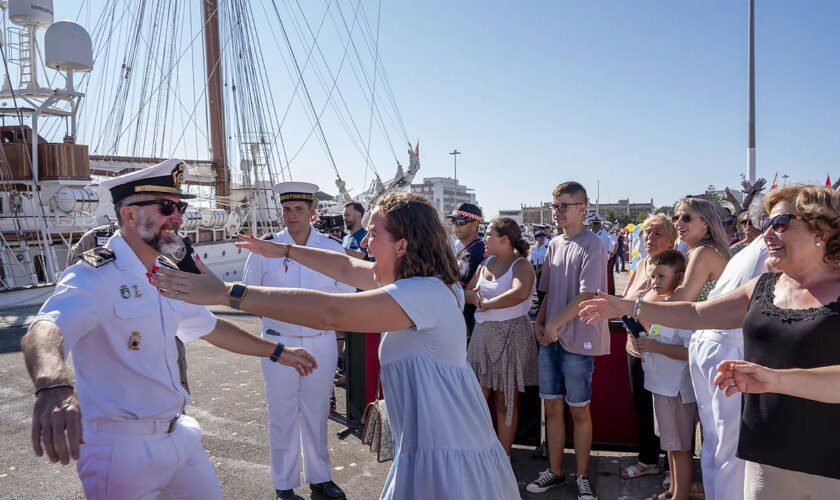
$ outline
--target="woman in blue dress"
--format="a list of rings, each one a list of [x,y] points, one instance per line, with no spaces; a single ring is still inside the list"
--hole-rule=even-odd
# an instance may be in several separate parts
[[[381,380],[395,445],[394,461],[381,494],[381,499],[452,499],[473,498],[509,500],[521,497],[510,463],[497,438],[479,384],[466,359],[466,329],[461,310],[464,304],[463,292],[457,284],[458,268],[436,209],[421,196],[397,192],[382,198],[370,217],[368,235],[364,241],[376,262],[368,262],[328,251],[243,237],[236,245],[267,257],[292,259],[309,268],[366,292],[343,295],[308,290],[249,287],[238,305],[243,311],[317,329],[362,332],[386,332],[380,344]],[[205,268],[200,276],[161,268],[152,280],[165,296],[198,304],[228,304],[231,285],[219,281]]]

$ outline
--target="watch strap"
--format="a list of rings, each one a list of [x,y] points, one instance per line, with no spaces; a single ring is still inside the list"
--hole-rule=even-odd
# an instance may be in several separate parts
[[[285,345],[279,342],[277,342],[276,346],[272,354],[271,354],[270,358],[272,362],[278,362],[279,359],[282,353],[285,349]]]

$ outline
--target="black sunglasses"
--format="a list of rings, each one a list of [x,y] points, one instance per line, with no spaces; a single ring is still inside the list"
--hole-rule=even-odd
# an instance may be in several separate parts
[[[681,215],[682,216],[676,215],[672,216],[672,221],[673,223],[677,223],[678,221],[682,221],[682,222],[687,224],[692,222],[693,218],[691,214],[685,213]]]
[[[772,228],[776,233],[782,233],[786,231],[792,219],[796,219],[801,221],[805,221],[802,217],[794,214],[786,213],[788,214],[781,214],[771,218],[764,219],[761,226],[762,232],[766,232],[768,228]]]
[[[551,209],[559,212],[562,213],[566,212],[566,211],[569,206],[576,205],[584,205],[584,203],[580,202],[578,203],[566,203],[552,204],[550,205]]]
[[[171,216],[176,210],[182,215],[184,214],[189,204],[183,201],[174,202],[170,200],[145,200],[127,204],[127,206],[146,206],[156,204],[160,206],[159,209],[162,216]]]

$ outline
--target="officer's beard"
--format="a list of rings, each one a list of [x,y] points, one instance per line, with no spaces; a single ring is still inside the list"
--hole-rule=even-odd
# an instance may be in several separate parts
[[[173,254],[183,249],[184,245],[183,237],[177,233],[180,226],[176,224],[164,224],[157,228],[153,219],[141,211],[138,228],[138,232],[143,241],[156,250],[161,254]],[[163,232],[169,230],[176,231],[173,233]]]

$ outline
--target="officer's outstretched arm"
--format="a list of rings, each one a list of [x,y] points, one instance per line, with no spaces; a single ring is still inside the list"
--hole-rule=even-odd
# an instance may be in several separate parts
[[[200,338],[218,347],[236,353],[264,357],[270,357],[273,353],[277,344],[255,336],[227,321],[218,318],[214,331]],[[279,363],[294,368],[302,377],[308,375],[318,367],[315,358],[303,348],[286,346],[278,360]]]
[[[78,459],[82,433],[80,412],[75,392],[73,388],[73,378],[63,356],[63,344],[60,328],[50,321],[37,321],[31,326],[21,342],[21,346],[28,371],[36,389],[37,400],[34,407],[32,429],[32,445],[37,456],[42,456],[45,450],[52,463],[59,461],[66,465],[73,459]]]
[[[288,258],[297,262],[303,266],[316,271],[338,281],[363,290],[371,290],[378,287],[373,271],[374,264],[348,255],[317,248],[295,245],[279,244],[269,241],[245,237],[239,234],[236,247],[243,248],[268,258]]]

